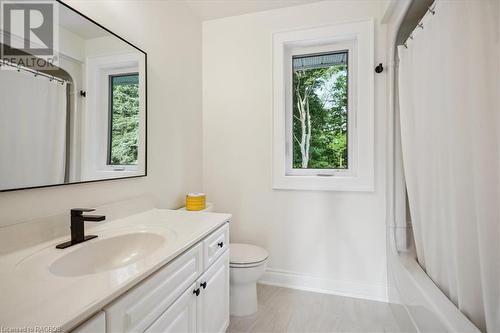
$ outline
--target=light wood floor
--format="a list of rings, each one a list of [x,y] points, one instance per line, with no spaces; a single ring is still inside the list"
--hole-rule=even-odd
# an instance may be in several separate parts
[[[388,304],[385,303],[303,291],[258,284],[258,295],[259,309],[255,315],[244,317],[231,317],[227,333],[252,332],[258,333],[277,332],[400,332],[399,328]]]

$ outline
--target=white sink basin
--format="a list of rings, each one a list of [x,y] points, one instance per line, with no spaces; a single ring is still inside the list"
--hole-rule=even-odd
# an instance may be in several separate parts
[[[62,256],[49,265],[49,271],[53,274],[59,276],[68,277],[84,275],[97,273],[123,267],[135,263],[148,255],[157,249],[165,242],[165,238],[158,234],[146,232],[130,233],[102,239],[98,238],[94,240],[82,243],[81,247]]]

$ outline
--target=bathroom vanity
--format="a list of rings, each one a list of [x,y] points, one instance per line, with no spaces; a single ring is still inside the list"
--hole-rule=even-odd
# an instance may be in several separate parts
[[[0,323],[4,328],[39,327],[78,332],[225,332],[229,322],[229,237],[228,226],[231,216],[227,214],[203,213],[154,209],[127,217],[107,222],[89,229],[98,238],[64,249],[56,249],[55,245],[66,239],[60,238],[0,257]]]

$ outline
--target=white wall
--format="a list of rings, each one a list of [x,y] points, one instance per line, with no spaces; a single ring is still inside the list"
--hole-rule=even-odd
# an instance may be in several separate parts
[[[110,36],[99,37],[91,39],[85,40],[85,57],[101,56],[128,53],[139,52],[134,48],[113,36],[109,35]]]
[[[111,181],[78,185],[0,193],[0,226],[7,226],[27,219],[66,212],[73,207],[91,207],[140,195],[150,193],[158,197],[158,206],[169,208],[181,206],[185,192],[200,190],[201,184],[201,24],[185,4],[178,2],[154,1],[81,1],[67,1],[72,6],[144,50],[148,54],[148,176],[144,178]]]
[[[85,59],[85,40],[80,36],[65,28],[61,26],[59,28],[59,53],[65,56],[71,57],[79,61],[83,62]]]
[[[233,213],[231,232],[232,241],[255,243],[268,249],[270,253],[269,270],[265,277],[267,281],[374,299],[386,299],[385,174],[386,91],[385,74],[376,75],[375,142],[375,193],[295,191],[279,191],[271,189],[272,105],[272,32],[355,21],[374,17],[376,24],[376,63],[386,61],[386,28],[380,25],[386,1],[339,1],[323,2],[203,22],[203,182],[210,201],[215,202],[216,210]]]

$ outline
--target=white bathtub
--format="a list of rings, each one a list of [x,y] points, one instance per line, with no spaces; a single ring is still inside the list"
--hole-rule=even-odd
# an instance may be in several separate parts
[[[403,305],[407,313],[416,332],[480,332],[478,328],[473,324],[467,318],[441,291],[433,282],[416,261],[414,253],[411,248],[407,251],[403,252],[397,250],[398,233],[405,232],[404,228],[397,228],[389,227],[387,236],[388,244],[387,252],[388,258],[388,269],[390,288],[393,295],[388,296]],[[395,313],[395,315],[401,317],[401,314]]]

